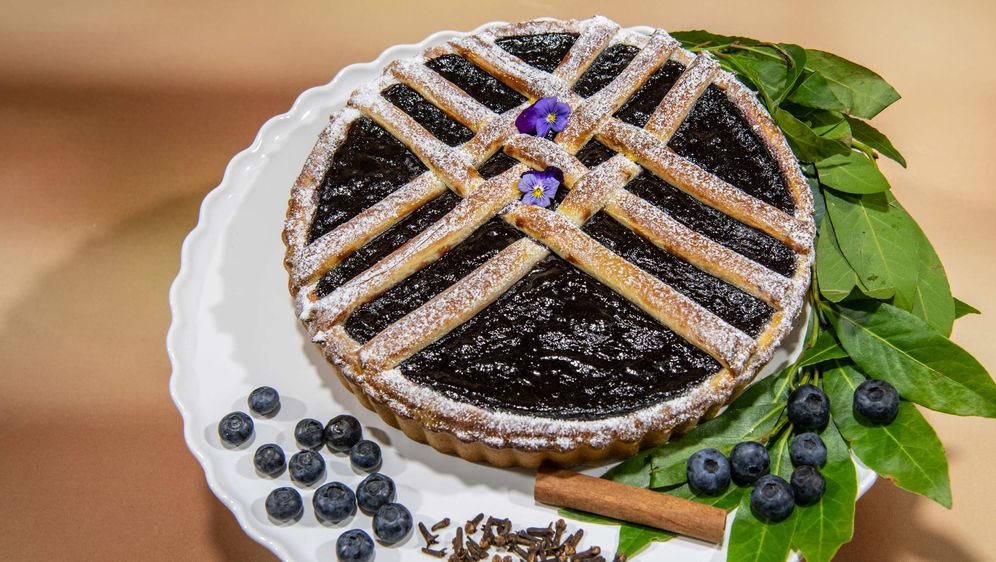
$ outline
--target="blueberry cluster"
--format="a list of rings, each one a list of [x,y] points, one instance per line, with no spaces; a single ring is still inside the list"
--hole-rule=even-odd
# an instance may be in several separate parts
[[[321,481],[326,473],[326,463],[320,452],[323,446],[335,453],[347,454],[354,470],[371,473],[357,487],[355,492],[342,482],[328,482],[314,492],[312,502],[316,518],[324,524],[339,524],[352,518],[358,509],[373,518],[374,534],[382,544],[393,545],[401,542],[412,532],[413,520],[408,508],[396,502],[396,486],[392,479],[376,471],[382,465],[382,455],[379,445],[363,438],[363,432],[358,419],[349,415],[339,415],[323,425],[320,421],[308,418],[296,423],[293,436],[300,449],[287,460],[282,447],[272,443],[262,445],[254,452],[253,463],[259,475],[272,478],[279,476],[286,468],[292,482],[302,487],[309,487]],[[272,521],[279,523],[294,523],[303,516],[304,506],[300,492],[292,487],[281,487],[272,491],[265,500],[265,510]],[[374,542],[365,531],[354,529],[343,533],[336,542],[336,554],[339,562],[370,562],[374,556]],[[244,412],[231,412],[218,423],[218,435],[226,446],[236,447],[247,443],[253,435],[254,425],[252,418]],[[264,386],[254,390],[248,397],[248,409],[258,417],[271,417],[280,410],[280,396],[274,388]]]
[[[738,443],[732,450],[728,460],[718,449],[710,448],[699,450],[689,458],[686,470],[689,486],[700,495],[718,495],[728,488],[731,481],[740,486],[753,485],[750,496],[752,510],[760,519],[770,522],[782,521],[790,515],[796,505],[812,505],[820,501],[826,489],[826,482],[819,470],[827,461],[827,448],[818,433],[826,427],[830,418],[829,399],[821,389],[808,383],[797,387],[788,397],[787,416],[796,434],[790,445],[789,454],[794,469],[788,482],[776,475],[769,474],[770,462],[768,451],[761,443],[751,441]],[[889,382],[868,379],[856,388],[853,398],[853,407],[856,417],[870,424],[887,424],[894,420],[898,412],[899,394]]]

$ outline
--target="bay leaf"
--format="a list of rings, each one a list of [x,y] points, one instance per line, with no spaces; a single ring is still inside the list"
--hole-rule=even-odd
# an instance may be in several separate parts
[[[851,129],[853,138],[876,150],[881,154],[897,162],[905,168],[907,164],[906,160],[885,135],[863,120],[848,116],[846,117]]]
[[[817,364],[825,361],[847,357],[847,353],[838,343],[831,332],[827,331],[822,331],[819,335],[811,348],[805,350],[798,360],[800,368]]]
[[[727,560],[741,562],[784,562],[788,556],[792,538],[798,521],[797,509],[786,520],[776,523],[769,523],[759,520],[752,512],[748,493],[741,500],[734,518],[728,544]]]
[[[796,88],[789,93],[786,99],[791,102],[806,107],[837,111],[847,110],[849,106],[837,96],[826,77],[819,72],[804,72],[802,79]]]
[[[858,420],[853,413],[853,394],[858,385],[865,380],[864,375],[852,366],[842,363],[824,372],[823,386],[829,397],[833,421],[854,452],[867,466],[904,489],[926,496],[948,508],[952,505],[947,459],[942,445],[933,429],[911,402],[901,401],[897,418],[888,425],[870,425]]]
[[[816,247],[816,274],[820,295],[832,302],[840,302],[846,298],[857,288],[861,287],[861,283],[853,269],[843,255],[838,245],[832,222],[828,218],[824,218],[819,229],[819,234]]]
[[[816,163],[821,183],[836,190],[854,194],[865,194],[882,192],[890,189],[889,183],[876,164],[863,153],[851,150],[847,155],[835,155],[820,161]]]
[[[837,154],[846,154],[851,150],[849,146],[841,141],[822,137],[817,134],[805,123],[786,110],[779,107],[772,112],[773,117],[784,134],[797,158],[805,162],[816,162]]]
[[[885,193],[875,193],[859,196],[826,190],[827,214],[832,223],[840,250],[861,281],[863,291],[869,296],[879,299],[890,298],[898,292],[914,293],[918,260],[916,244],[910,244],[916,235],[916,227],[911,217]]]
[[[959,299],[955,298],[954,301],[955,313],[955,317],[958,318],[971,314],[982,314],[979,310],[972,306]]]
[[[986,370],[974,357],[914,315],[889,304],[870,301],[856,301],[832,306],[824,305],[824,310],[834,327],[840,343],[857,365],[870,376],[888,381],[896,387],[902,397],[934,410],[957,415],[996,417],[996,385]]]
[[[857,495],[857,480],[855,467],[851,458],[849,449],[835,426],[832,422],[820,435],[827,448],[827,462],[821,470],[826,482],[825,493],[819,502],[810,506],[797,506],[799,519],[792,540],[793,547],[801,552],[807,562],[829,562],[834,556],[842,545],[850,541],[853,535],[855,506]]]
[[[646,548],[653,542],[662,542],[674,538],[675,534],[670,532],[630,523],[626,523],[620,528],[619,541],[617,549],[617,553],[622,553],[631,558]]]
[[[811,71],[820,73],[826,80],[829,88],[845,106],[841,111],[859,117],[870,119],[900,98],[899,94],[879,75],[863,66],[833,54],[817,50],[807,50],[807,59],[806,68]]]

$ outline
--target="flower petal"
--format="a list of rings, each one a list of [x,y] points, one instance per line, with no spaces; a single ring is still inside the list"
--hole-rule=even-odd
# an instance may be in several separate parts
[[[536,131],[536,117],[535,104],[522,111],[516,119],[515,124],[518,131],[523,134],[530,134]]]
[[[518,189],[520,192],[527,193],[531,192],[542,180],[544,176],[539,172],[530,171],[523,174],[518,183]]]
[[[536,136],[541,137],[545,137],[552,127],[551,123],[547,121],[545,117],[535,119],[535,130]]]

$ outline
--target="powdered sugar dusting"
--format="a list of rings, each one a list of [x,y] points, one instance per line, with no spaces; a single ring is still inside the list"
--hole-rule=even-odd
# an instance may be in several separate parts
[[[682,123],[695,103],[713,79],[720,69],[719,64],[706,53],[700,53],[681,75],[662,100],[646,124],[645,129],[654,133],[660,138],[666,142]]]

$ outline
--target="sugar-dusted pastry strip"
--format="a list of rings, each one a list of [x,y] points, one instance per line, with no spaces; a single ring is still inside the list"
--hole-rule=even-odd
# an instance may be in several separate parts
[[[550,166],[558,167],[564,173],[564,182],[568,188],[572,188],[578,180],[588,173],[588,169],[576,158],[559,145],[549,140],[531,135],[519,134],[508,139],[505,146],[505,153],[536,169],[543,169]]]
[[[618,24],[600,16],[574,24],[579,28],[579,37],[560,65],[552,73],[569,84],[573,84],[588,68],[598,56],[610,43],[619,30]]]
[[[580,268],[641,308],[660,322],[735,372],[742,368],[756,346],[752,339],[657,278],[612,252],[582,232],[564,216],[533,205],[516,205],[504,216],[507,221],[541,242],[569,262]]]
[[[578,182],[558,207],[557,211],[573,223],[579,226],[590,218],[621,192],[623,186],[640,173],[641,168],[621,154],[617,154],[605,162],[594,168]]]
[[[679,46],[678,42],[665,33],[657,31],[649,40],[646,47],[642,49],[628,66],[610,83],[592,96],[579,102],[574,109],[565,129],[558,135],[558,143],[563,145],[569,152],[574,153],[590,140],[603,122],[613,118],[612,116],[639,87],[666,61],[670,53]]]
[[[359,351],[360,362],[364,369],[389,369],[466,321],[499,297],[516,282],[523,277],[541,260],[549,254],[548,249],[524,238],[508,246],[468,275],[393,324],[362,346]]]
[[[361,112],[351,108],[343,108],[332,116],[308,156],[302,169],[291,190],[290,200],[284,226],[283,238],[287,247],[285,258],[285,264],[292,277],[292,284],[298,284],[299,277],[294,274],[297,261],[308,244],[308,239],[319,194],[318,190],[325,175],[338,148],[346,138],[350,127],[355,120],[361,117]]]
[[[653,133],[666,142],[682,123],[696,102],[718,73],[720,69],[719,64],[709,55],[705,53],[700,53],[679,77],[675,83],[665,96],[649,119],[644,128]]]
[[[796,218],[807,225],[811,240],[815,234],[815,224],[810,211],[812,207],[812,194],[803,176],[797,160],[780,130],[754,93],[727,73],[721,73],[715,81],[716,85],[724,90],[729,99],[740,109],[759,137],[771,152],[790,191],[796,204]]]
[[[737,253],[680,223],[650,203],[624,190],[605,207],[604,211],[621,223],[668,252],[684,259],[699,268],[763,300],[774,307],[780,307],[783,300],[793,286],[792,281]]]
[[[498,47],[495,43],[476,36],[471,36],[451,42],[455,50],[475,63],[513,89],[533,99],[556,96],[562,96],[569,91],[569,84],[555,76],[530,66],[520,59]]]
[[[398,80],[414,89],[455,119],[472,130],[477,131],[496,116],[493,112],[475,99],[465,94],[461,89],[426,66],[423,61],[416,59],[400,59],[389,64],[386,70]]]
[[[527,168],[519,164],[483,184],[472,192],[441,219],[407,242],[366,271],[348,281],[326,296],[303,308],[300,312],[304,320],[320,313],[322,322],[338,322],[357,306],[370,300],[437,258],[464,239],[519,195],[516,185],[518,178]]]
[[[429,201],[447,191],[446,185],[431,171],[427,171],[409,183],[399,188],[383,199],[322,236],[301,250],[298,258],[291,271],[294,281],[305,284],[314,282],[366,243]]]
[[[647,131],[612,119],[604,125],[599,134],[599,139],[614,149],[623,152],[666,181],[710,206],[769,234],[797,251],[803,251],[811,245],[813,236],[811,225],[768,204],[731,185],[671,150],[666,143]]]
[[[384,98],[380,92],[393,82],[383,78],[354,92],[349,101],[349,105],[356,108],[371,117],[414,152],[431,170],[435,172],[458,194],[463,195],[469,192],[482,181],[474,166],[473,160],[467,153],[451,147],[442,142],[406,113]]]

